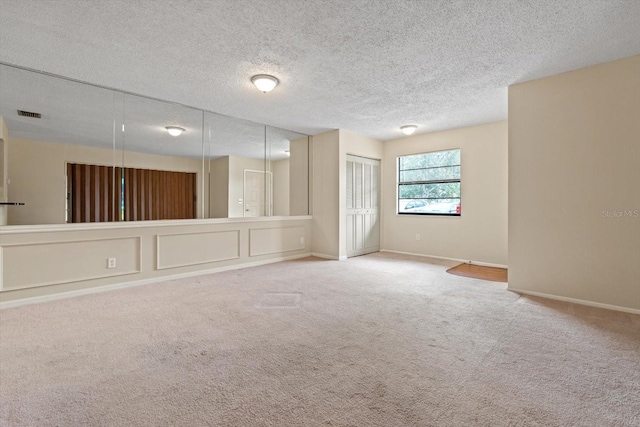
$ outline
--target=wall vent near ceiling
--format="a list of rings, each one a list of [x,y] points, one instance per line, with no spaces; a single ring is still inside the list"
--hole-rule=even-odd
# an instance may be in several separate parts
[[[21,116],[32,118],[34,118],[41,119],[41,115],[40,113],[30,112],[22,110],[17,110],[18,115]]]

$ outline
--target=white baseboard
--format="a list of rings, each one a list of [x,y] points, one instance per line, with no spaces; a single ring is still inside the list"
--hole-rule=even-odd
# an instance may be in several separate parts
[[[331,255],[320,253],[313,252],[312,254],[311,252],[311,256],[317,257],[330,260],[339,260],[339,257],[338,257]]]
[[[556,300],[589,306],[634,314],[640,314],[640,309],[636,309],[632,308],[613,305],[578,299],[550,294],[526,290],[516,289],[508,287],[507,290],[521,294],[535,296],[549,299]]]
[[[463,263],[467,263],[482,266],[502,268],[508,268],[507,265],[491,263],[484,262],[447,257],[407,252],[383,249],[379,252],[386,252],[407,255],[437,259],[448,260]]]
[[[0,302],[0,309],[12,308],[26,305],[65,299],[85,295],[138,286],[155,283],[210,274],[249,267],[254,267],[273,263],[297,259],[307,257],[313,255],[310,253],[305,253],[291,256],[273,258],[265,260],[251,262],[192,272],[169,275],[117,284],[100,286],[53,294]]]

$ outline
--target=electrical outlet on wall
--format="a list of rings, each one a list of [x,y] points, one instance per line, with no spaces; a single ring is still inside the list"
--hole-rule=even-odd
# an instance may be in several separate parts
[[[304,243],[304,236],[302,237],[300,237],[300,244],[304,245],[305,241]]]
[[[416,234],[415,240],[416,239],[418,242],[420,239],[420,234]]]
[[[116,268],[116,258],[108,258],[107,261],[107,268],[111,269],[112,268]]]

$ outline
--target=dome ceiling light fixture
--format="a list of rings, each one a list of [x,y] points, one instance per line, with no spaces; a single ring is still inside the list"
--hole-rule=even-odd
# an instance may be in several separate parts
[[[180,136],[184,131],[185,133],[185,129],[180,127],[174,126],[166,126],[165,128],[170,135],[175,137]]]
[[[417,125],[403,125],[405,126],[401,126],[400,129],[405,135],[412,135],[415,131],[417,129]]]
[[[251,79],[251,81],[258,89],[264,93],[270,92],[272,90],[279,84],[279,80],[275,77],[270,75],[264,74],[254,75]]]

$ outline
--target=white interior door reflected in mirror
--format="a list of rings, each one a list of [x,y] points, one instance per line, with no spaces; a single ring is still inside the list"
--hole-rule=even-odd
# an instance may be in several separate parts
[[[244,199],[245,203],[244,216],[248,217],[271,216],[271,192],[272,181],[270,172],[251,170],[244,170]]]

